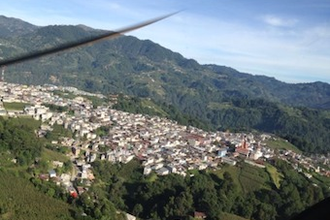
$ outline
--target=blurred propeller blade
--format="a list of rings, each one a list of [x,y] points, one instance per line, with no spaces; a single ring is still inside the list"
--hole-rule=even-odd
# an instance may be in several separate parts
[[[124,28],[120,29],[116,31],[109,31],[105,33],[95,36],[87,38],[77,41],[73,42],[65,43],[61,45],[47,49],[39,51],[37,51],[25,54],[13,58],[2,60],[0,62],[0,67],[2,66],[6,66],[25,61],[33,59],[52,54],[72,49],[78,47],[94,43],[102,40],[114,38],[122,34],[141,28],[159,21],[169,17],[175,14],[179,13],[180,12],[176,12],[167,15],[156,18],[137,24]]]

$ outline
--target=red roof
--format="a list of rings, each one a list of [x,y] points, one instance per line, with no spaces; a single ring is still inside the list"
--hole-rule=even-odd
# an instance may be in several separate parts
[[[75,192],[71,192],[70,194],[73,198],[77,198],[78,196],[77,192],[73,191]]]
[[[244,148],[238,147],[240,148],[236,148],[236,152],[238,152],[240,154],[248,155],[249,151],[249,150]]]

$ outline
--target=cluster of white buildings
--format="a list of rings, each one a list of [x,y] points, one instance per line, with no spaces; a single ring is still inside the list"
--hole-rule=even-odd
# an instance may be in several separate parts
[[[14,84],[5,84],[2,91],[5,102],[17,102],[30,103],[20,112],[14,112],[12,116],[18,116],[22,114],[28,115],[38,120],[43,121],[43,125],[37,133],[41,136],[50,131],[55,124],[60,125],[74,133],[74,138],[63,137],[53,143],[70,148],[70,156],[75,165],[75,171],[71,175],[70,180],[77,178],[89,182],[94,180],[92,169],[92,163],[97,159],[110,161],[114,163],[119,162],[126,163],[136,158],[142,161],[145,176],[155,171],[158,175],[166,175],[170,173],[175,173],[186,176],[187,170],[195,169],[202,170],[208,168],[216,169],[220,163],[235,165],[238,157],[250,160],[252,164],[260,165],[262,159],[274,157],[274,151],[265,146],[264,141],[272,137],[265,134],[260,135],[219,132],[208,132],[192,127],[180,125],[169,119],[138,114],[132,114],[112,109],[110,102],[108,106],[100,106],[94,109],[91,102],[83,95],[104,97],[100,95],[83,92],[71,87],[39,86],[26,86]],[[46,103],[68,108],[66,112],[52,112],[42,104]],[[75,96],[71,99],[57,95],[54,91],[68,92]],[[101,127],[108,132],[99,137],[98,132]]]

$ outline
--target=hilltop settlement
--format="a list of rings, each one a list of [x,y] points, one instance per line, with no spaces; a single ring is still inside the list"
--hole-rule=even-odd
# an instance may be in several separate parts
[[[127,163],[134,159],[140,160],[144,168],[143,174],[148,175],[153,172],[159,175],[166,175],[170,173],[174,173],[185,176],[189,170],[218,169],[220,164],[236,165],[237,161],[243,161],[257,167],[264,168],[265,161],[271,162],[275,157],[288,161],[298,172],[303,172],[307,178],[312,178],[314,171],[325,176],[330,176],[330,171],[326,169],[329,162],[329,156],[308,157],[294,151],[282,149],[275,149],[268,146],[269,141],[276,141],[277,137],[269,134],[253,133],[207,132],[194,127],[181,125],[169,119],[139,114],[133,114],[113,109],[112,106],[116,103],[118,96],[105,97],[104,95],[85,92],[72,87],[60,87],[52,85],[36,86],[29,86],[2,82],[1,93],[0,116],[9,117],[28,117],[41,121],[41,126],[35,132],[38,137],[44,137],[53,130],[55,126],[60,126],[72,132],[72,137],[64,136],[52,141],[51,145],[64,147],[68,149],[67,154],[74,166],[70,172],[58,174],[55,167],[63,167],[63,161],[49,161],[54,166],[48,173],[40,174],[40,178],[55,182],[65,187],[73,195],[77,196],[87,190],[94,180],[92,163],[96,160],[105,160],[114,163]],[[21,103],[23,107],[19,109],[6,108],[6,103]],[[102,105],[93,106],[92,98],[104,101]],[[74,187],[73,182],[79,180],[85,187]],[[49,106],[54,106],[64,109],[63,111],[55,111]]]

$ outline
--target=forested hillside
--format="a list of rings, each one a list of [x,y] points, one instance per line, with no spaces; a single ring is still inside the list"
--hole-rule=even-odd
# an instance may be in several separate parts
[[[323,187],[315,187],[301,174],[293,170],[285,161],[277,160],[273,164],[284,177],[278,189],[276,188],[269,175],[265,170],[253,167],[243,163],[234,170],[231,167],[225,166],[220,170],[213,172],[197,171],[193,171],[185,177],[173,174],[157,177],[155,173],[145,177],[142,174],[142,169],[137,161],[132,161],[125,165],[113,165],[107,162],[96,161],[93,165],[100,183],[108,183],[106,184],[96,184],[105,192],[102,196],[109,198],[111,202],[121,209],[140,217],[143,219],[170,219],[174,217],[182,217],[191,216],[194,211],[203,210],[209,219],[222,219],[226,213],[234,213],[239,215],[248,219],[263,220],[288,219],[293,215],[300,212],[309,206],[328,196],[328,190],[323,184]],[[87,210],[94,207],[86,207]],[[236,176],[240,176],[238,180]]]
[[[204,128],[240,130],[246,130],[257,129],[262,131],[275,133],[289,140],[303,150],[310,152],[324,152],[328,151],[330,113],[326,109],[330,109],[330,85],[323,82],[295,84],[284,83],[273,78],[242,73],[228,67],[212,65],[201,65],[148,40],[141,41],[134,37],[123,36],[113,40],[100,42],[94,45],[28,62],[7,67],[5,77],[7,81],[32,84],[42,84],[47,83],[74,86],[89,91],[98,91],[104,94],[121,93],[151,99],[158,104],[172,106],[190,119],[194,118],[207,124]],[[63,26],[31,27],[27,25],[28,31],[17,34],[3,34],[0,38],[0,57],[7,58],[18,54],[25,53],[94,35],[103,31],[79,26]],[[12,19],[1,17],[0,27],[4,27]],[[24,25],[15,20],[11,25],[18,25],[25,29]]]

